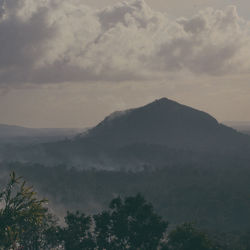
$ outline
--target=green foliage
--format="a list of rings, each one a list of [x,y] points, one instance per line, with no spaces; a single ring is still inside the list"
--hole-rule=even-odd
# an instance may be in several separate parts
[[[67,225],[65,228],[61,228],[59,231],[59,237],[63,243],[64,246],[66,250],[79,250],[84,249],[88,250],[95,249],[95,243],[92,237],[90,230],[92,222],[92,221],[90,216],[86,216],[78,211],[74,213],[67,212],[67,216],[65,217],[65,221]]]
[[[204,233],[196,229],[193,224],[189,223],[186,223],[178,227],[174,230],[169,233],[168,238],[168,242],[166,248],[166,250],[212,250],[216,249],[212,244],[207,235]]]
[[[39,190],[46,195],[59,206],[64,206],[68,211],[77,210],[85,212],[97,213],[101,209],[105,209],[113,198],[113,194],[117,194],[123,197],[132,196],[137,193],[143,194],[145,198],[154,205],[155,210],[167,220],[171,220],[171,224],[178,225],[188,221],[195,221],[198,227],[213,232],[220,232],[245,231],[250,229],[250,187],[249,183],[250,173],[249,163],[245,168],[237,157],[234,161],[229,158],[225,165],[219,166],[215,165],[211,158],[206,158],[203,165],[197,164],[195,160],[192,164],[178,165],[170,165],[155,171],[144,171],[136,173],[132,172],[106,171],[97,171],[93,170],[79,171],[75,169],[68,169],[62,166],[47,168],[41,165],[34,164],[27,165],[15,163],[10,166],[7,171],[14,169],[18,174],[23,176]]]
[[[168,224],[154,211],[152,204],[147,202],[142,195],[130,196],[124,199],[116,198],[111,201],[108,209],[91,217],[79,212],[74,213],[68,212],[65,218],[65,227],[59,226],[54,216],[50,214],[45,206],[46,200],[37,199],[32,187],[27,187],[26,183],[12,173],[9,182],[0,194],[0,249],[16,249],[20,247],[24,249],[58,249],[75,250],[85,249],[90,250],[114,250],[118,249],[141,250],[212,250],[216,249],[223,250],[250,250],[249,232],[244,233],[235,231],[223,234],[218,231],[208,231],[210,237],[192,224],[185,223],[166,233]],[[108,199],[106,196],[102,197],[104,191],[101,187],[105,185],[105,192],[110,191],[110,180],[122,187],[131,180],[140,182],[145,181],[150,184],[147,190],[149,194],[156,187],[161,187],[158,200],[169,209],[174,200],[191,191],[185,182],[182,190],[177,192],[162,189],[162,180],[174,183],[175,179],[170,179],[178,173],[179,178],[187,178],[188,174],[193,178],[189,183],[197,179],[193,176],[202,177],[202,172],[211,174],[211,171],[197,169],[192,173],[188,170],[174,168],[165,172],[161,171],[150,173],[114,173],[89,171],[81,173],[74,171],[56,172],[57,168],[49,170],[50,174],[56,174],[62,188],[72,196],[77,194],[66,185],[62,175],[75,179],[76,187],[85,196],[85,191],[81,183],[85,180],[94,186],[100,186],[94,190],[102,199]],[[184,214],[187,210],[182,204],[186,202],[187,206],[196,201],[198,196],[194,194],[193,198],[189,196],[190,200],[179,201],[178,205]],[[172,193],[172,199],[163,200],[161,195],[165,192]],[[39,177],[45,171],[37,167],[36,173]],[[184,216],[176,206],[175,216]],[[157,178],[158,183],[152,183],[152,177]],[[192,185],[191,190],[198,192]],[[135,190],[135,186],[131,185],[131,189]],[[224,194],[228,194],[225,187]],[[156,204],[157,200],[151,198]],[[106,180],[100,185],[101,180]],[[218,195],[214,189],[214,195]],[[194,211],[197,215],[199,210]],[[219,180],[221,176],[216,176]],[[212,243],[209,239],[214,239]],[[57,187],[54,191],[58,191]],[[185,192],[184,187],[187,187]]]
[[[94,216],[96,227],[95,232],[97,239],[97,244],[100,249],[146,249],[150,250],[155,249],[160,245],[160,241],[162,240],[168,224],[159,216],[155,213],[151,204],[146,202],[146,200],[140,195],[133,197],[127,197],[124,201],[120,198],[113,199],[110,204],[110,210]]]
[[[27,187],[25,181],[21,181],[21,178],[17,178],[13,171],[10,176],[10,180],[5,189],[0,194],[0,201],[1,205],[0,214],[0,247],[5,249],[14,248],[19,245],[27,249],[37,249],[45,244],[46,240],[44,236],[44,232],[49,229],[54,220],[49,214],[44,205],[47,201],[43,199],[41,200],[37,199],[32,187]]]
[[[0,210],[0,249],[15,249],[20,248],[29,250],[58,248],[62,248],[68,250],[80,250],[84,249],[88,250],[103,249],[111,250],[114,249],[139,249],[152,250],[157,249],[166,231],[167,225],[154,211],[153,206],[149,203],[140,195],[132,197],[128,197],[123,200],[120,198],[113,199],[110,204],[109,210],[93,216],[88,216],[79,212],[74,213],[68,212],[65,218],[66,227],[62,227],[58,226],[57,222],[44,206],[47,201],[37,199],[32,187],[27,187],[25,181],[21,181],[21,178],[17,178],[14,172],[10,175],[10,180],[5,189],[0,194],[1,209]]]

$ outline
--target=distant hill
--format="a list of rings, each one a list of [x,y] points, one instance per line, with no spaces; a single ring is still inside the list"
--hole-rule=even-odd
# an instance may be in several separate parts
[[[25,144],[34,143],[34,142],[38,143],[62,140],[63,138],[67,137],[71,137],[76,135],[84,131],[84,129],[68,128],[30,128],[12,125],[0,124],[0,144],[8,143],[15,144]]]
[[[184,162],[202,162],[206,160],[220,162],[229,157],[248,159],[250,150],[250,136],[245,135],[231,128],[217,122],[213,117],[206,113],[175,102],[166,98],[162,98],[144,106],[134,109],[114,113],[107,117],[95,127],[71,139],[50,143],[44,143],[36,146],[17,148],[10,148],[3,150],[2,157],[5,160],[13,160],[29,162],[38,162],[46,165],[61,164],[65,164],[81,168],[90,168],[119,170],[120,169],[132,169],[137,170],[142,168],[159,167]]]
[[[30,128],[12,125],[0,124],[0,138],[20,137],[25,137],[44,136],[50,136],[67,135],[71,135],[79,133],[84,130],[83,129],[69,128]]]

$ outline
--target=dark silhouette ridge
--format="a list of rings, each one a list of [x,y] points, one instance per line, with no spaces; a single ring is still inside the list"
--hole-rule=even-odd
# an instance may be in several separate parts
[[[250,142],[249,138],[244,136],[233,129],[218,123],[216,119],[206,113],[175,102],[166,98],[162,98],[142,107],[121,112],[116,112],[107,117],[95,127],[88,132],[88,134],[81,140],[91,139],[99,144],[114,145],[119,147],[135,143],[139,143],[158,144],[176,148],[201,150],[205,150],[217,148],[223,151],[229,149],[235,149],[235,146],[240,147]]]
[[[63,164],[70,166],[78,166],[81,168],[114,169],[118,170],[122,168],[129,169],[140,169],[142,165],[159,166],[161,167],[169,164],[178,164],[182,162],[203,162],[208,160],[225,161],[230,157],[236,159],[241,158],[248,163],[250,148],[250,136],[242,134],[231,128],[219,123],[213,117],[206,113],[165,98],[162,98],[142,107],[123,111],[115,112],[107,117],[95,127],[82,134],[71,139],[50,143],[46,143],[19,148],[4,148],[2,155],[2,159],[9,161],[20,161],[41,163],[46,165]]]

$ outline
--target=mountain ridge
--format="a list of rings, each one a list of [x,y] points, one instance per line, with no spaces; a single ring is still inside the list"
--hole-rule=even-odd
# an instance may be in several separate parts
[[[194,147],[199,147],[204,148],[211,140],[215,144],[220,141],[227,140],[227,136],[242,137],[237,131],[224,125],[219,123],[217,120],[207,113],[187,106],[165,98],[161,98],[153,102],[138,108],[113,113],[107,117],[95,127],[89,130],[87,134],[82,139],[87,138],[95,141],[99,141],[103,140],[107,143],[123,146],[132,143],[138,143],[161,144],[179,148],[185,146],[190,149],[193,148],[192,144],[198,144]],[[200,143],[200,140],[204,140],[204,143]]]
[[[72,167],[83,168],[92,168],[112,170],[127,169],[141,169],[141,166],[149,165],[156,167],[162,167],[166,165],[184,162],[198,162],[202,163],[208,160],[212,162],[227,161],[230,157],[249,159],[250,147],[250,136],[241,133],[220,123],[210,115],[206,113],[165,98],[160,99],[138,108],[115,112],[108,116],[96,126],[77,136],[56,142],[51,142],[14,149],[7,148],[1,157],[7,161],[19,161],[40,163],[46,165],[65,164]]]

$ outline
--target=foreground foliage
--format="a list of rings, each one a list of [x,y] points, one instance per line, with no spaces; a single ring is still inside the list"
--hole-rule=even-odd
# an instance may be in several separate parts
[[[249,234],[246,234],[239,244],[234,248],[217,239],[212,242],[209,238],[207,234],[199,230],[192,223],[185,223],[170,231],[167,230],[168,224],[163,218],[156,213],[151,203],[147,202],[141,194],[124,198],[118,197],[111,201],[108,209],[94,215],[88,216],[80,212],[67,212],[64,226],[59,225],[55,217],[48,212],[45,199],[38,199],[32,187],[28,187],[25,182],[21,178],[17,178],[14,172],[10,176],[10,180],[6,186],[0,194],[0,249],[23,249],[27,250],[46,249],[85,250],[115,250],[119,249],[138,250],[222,250],[230,249],[249,250]]]
[[[208,237],[205,233],[200,231],[195,228],[193,224],[189,223],[184,223],[183,225],[179,226],[174,230],[169,233],[168,238],[168,243],[166,247],[167,250],[199,250],[218,249],[208,238]]]
[[[162,218],[155,213],[151,204],[147,203],[141,195],[138,195],[134,197],[127,197],[124,201],[120,198],[113,199],[110,204],[110,210],[94,216],[96,226],[95,231],[98,246],[105,249],[157,249],[163,236],[167,228],[167,222],[163,221]]]
[[[114,198],[113,194],[118,194],[123,197],[132,196],[137,193],[141,193],[148,200],[153,204],[156,211],[172,224],[177,225],[181,224],[187,221],[195,221],[197,226],[214,233],[223,232],[242,232],[250,230],[250,198],[249,200],[250,188],[249,182],[250,174],[249,164],[244,167],[242,162],[237,159],[234,161],[227,159],[226,165],[216,166],[211,159],[207,158],[202,165],[195,162],[191,164],[166,166],[162,169],[152,171],[132,172],[89,170],[82,171],[68,168],[62,165],[48,168],[37,164],[26,164],[14,163],[4,168],[9,172],[13,170],[20,175],[24,176],[31,183],[40,191],[48,197],[60,207],[65,207],[68,211],[79,210],[88,213],[97,213],[99,208],[104,209],[108,206],[110,201]],[[97,207],[92,205],[97,203]],[[1,169],[5,166],[0,165]]]
[[[25,181],[21,181],[21,178],[17,178],[14,172],[10,174],[10,180],[5,189],[0,194],[0,201],[1,205],[0,214],[0,247],[6,249],[14,248],[21,246],[25,249],[38,249],[43,247],[47,247],[47,233],[51,228],[54,222],[53,216],[48,213],[48,209],[44,206],[48,200],[44,199],[40,200],[36,198],[36,194],[31,187],[26,186]]]

